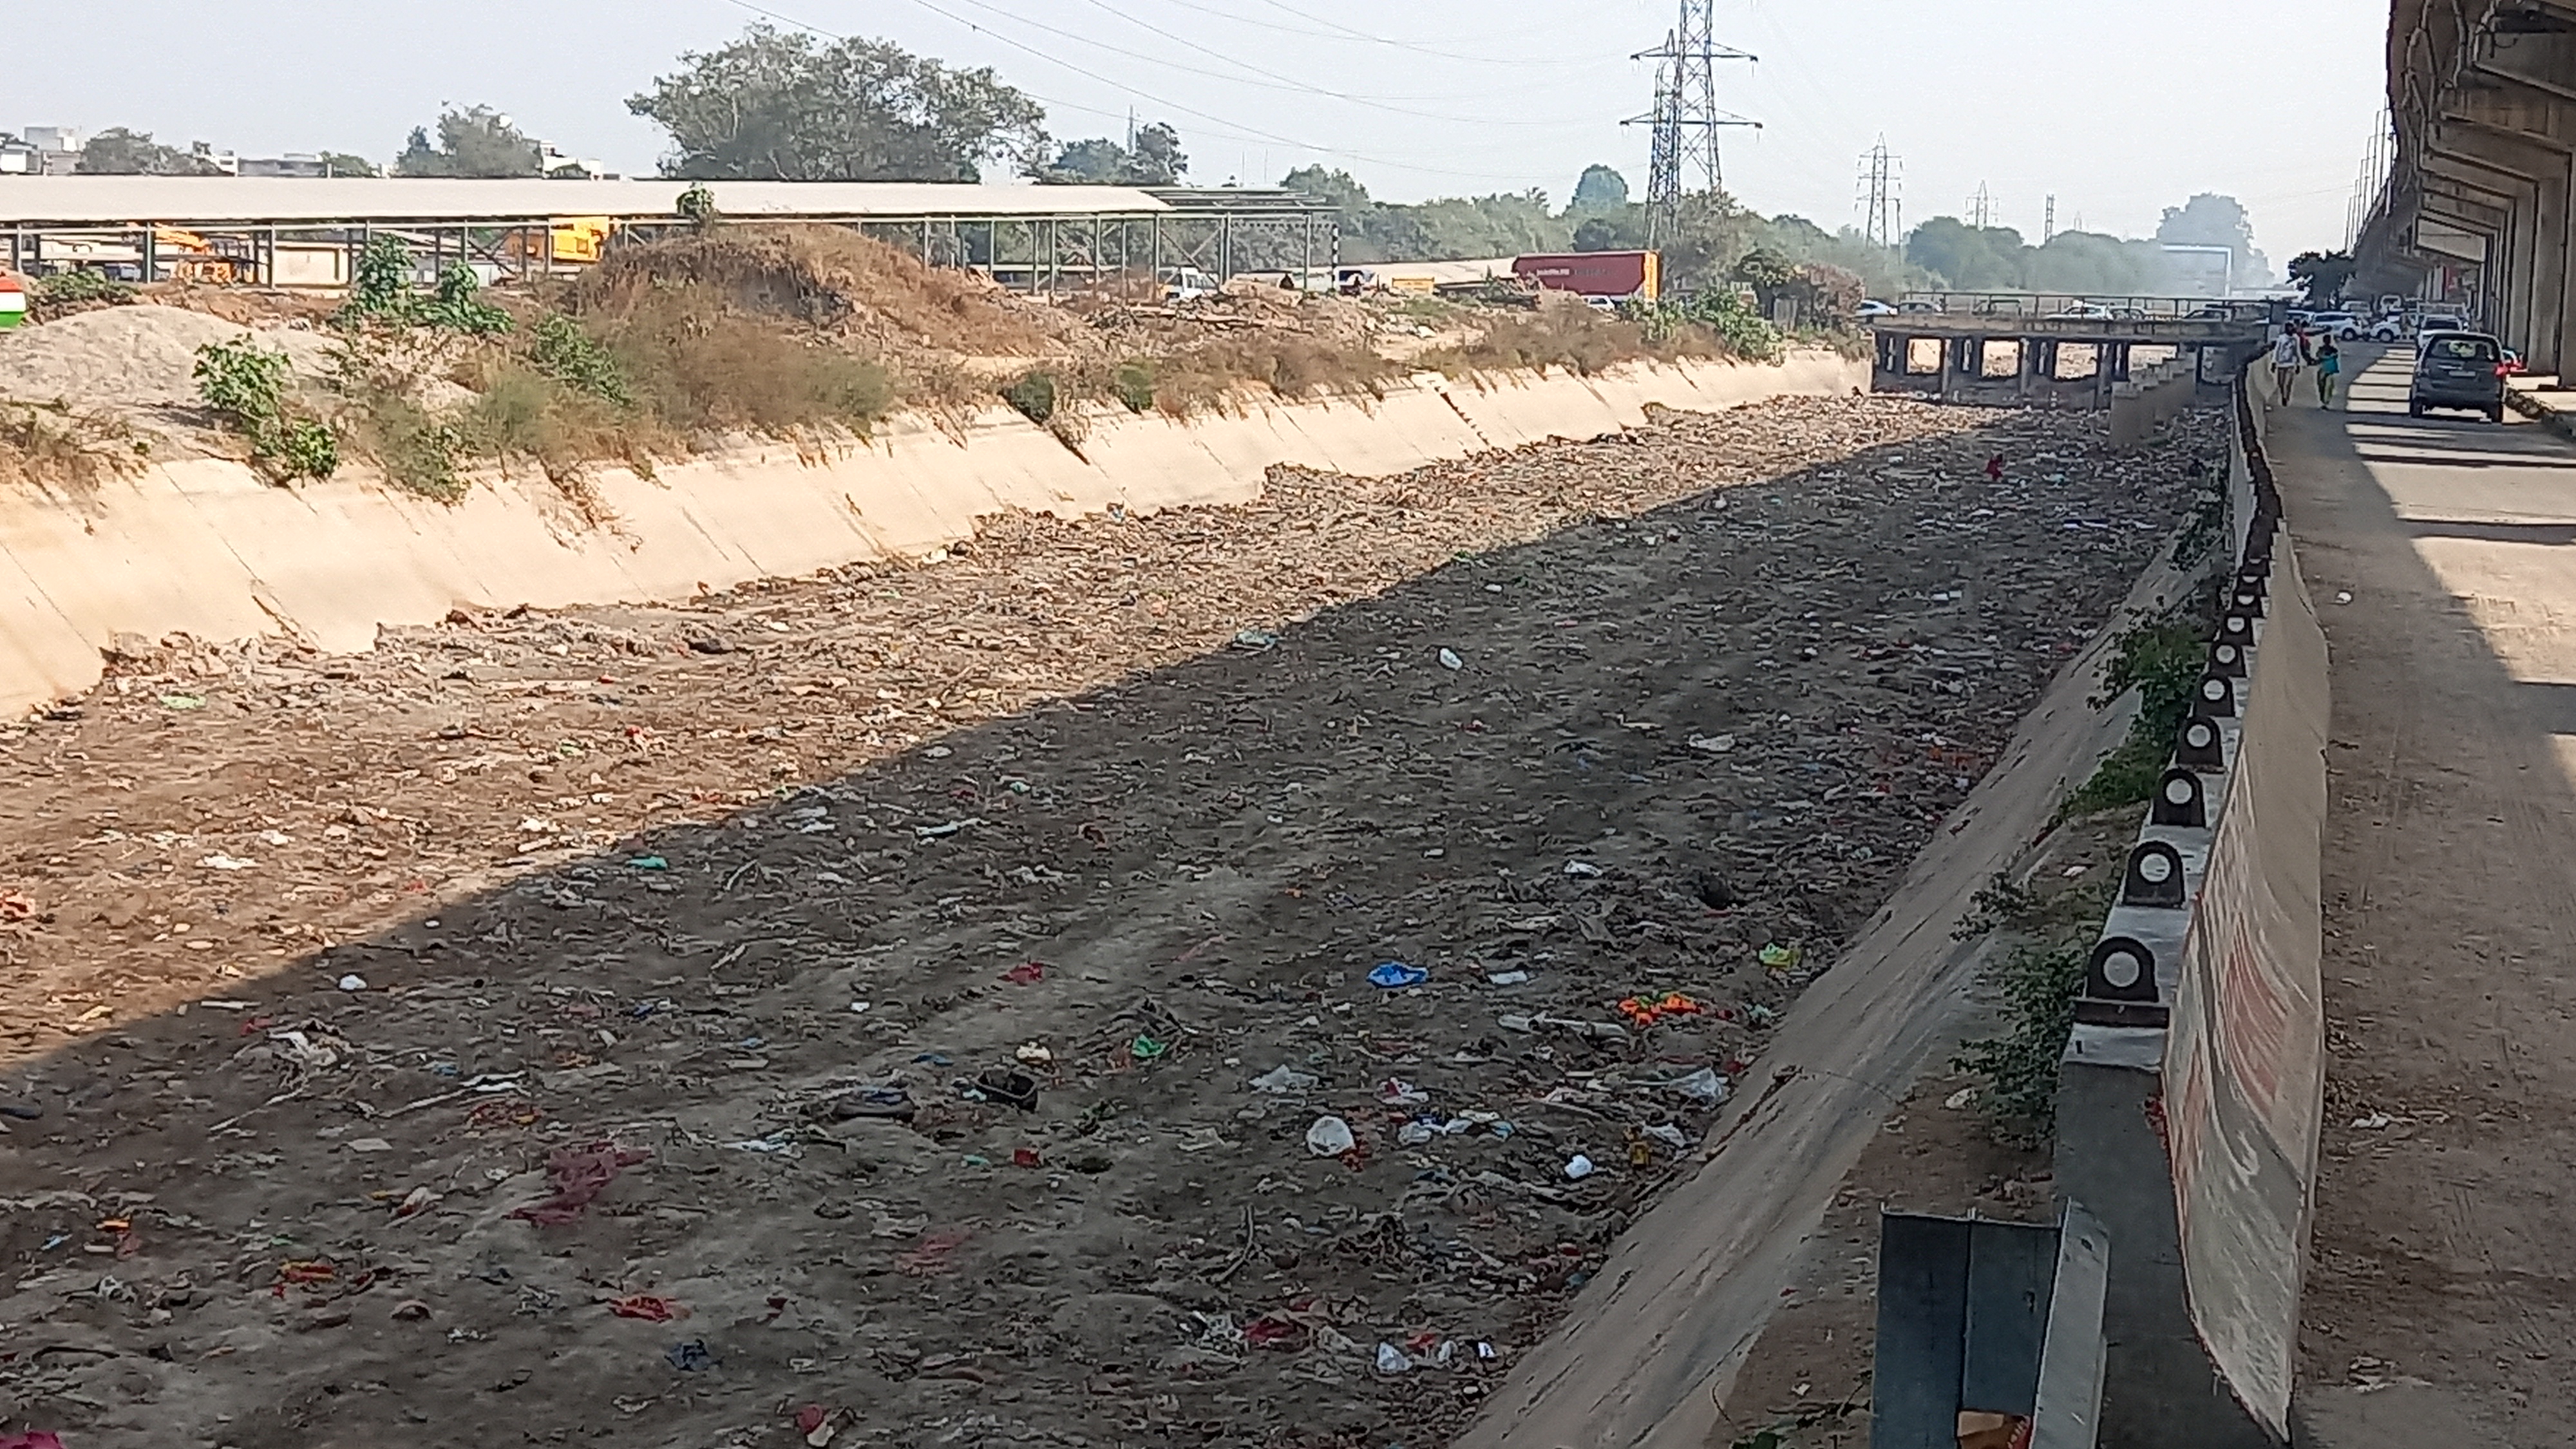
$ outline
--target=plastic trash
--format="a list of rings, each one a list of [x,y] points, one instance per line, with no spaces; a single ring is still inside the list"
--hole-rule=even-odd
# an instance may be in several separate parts
[[[1368,978],[1372,984],[1385,989],[1394,989],[1421,985],[1427,981],[1430,973],[1425,969],[1394,961],[1385,961],[1373,968]]]
[[[1767,943],[1757,953],[1760,964],[1775,972],[1786,972],[1798,966],[1803,958],[1803,950],[1795,945],[1784,946],[1777,943]]]
[[[1531,979],[1531,974],[1523,969],[1489,974],[1487,978],[1490,985],[1497,986],[1506,986],[1524,984]]]
[[[1665,1143],[1678,1151],[1688,1149],[1689,1137],[1675,1124],[1660,1124],[1644,1127],[1642,1131],[1644,1135]]]
[[[1578,859],[1568,861],[1562,872],[1568,877],[1583,878],[1597,877],[1603,874],[1602,868],[1592,862]]]
[[[1712,1068],[1702,1068],[1665,1084],[1677,1093],[1704,1106],[1721,1105],[1727,1098],[1729,1087],[1727,1079]]]
[[[1340,1117],[1327,1115],[1319,1118],[1311,1125],[1306,1135],[1306,1142],[1312,1154],[1323,1157],[1337,1157],[1352,1150],[1356,1145],[1356,1140],[1349,1125]]]
[[[1700,752],[1718,754],[1731,752],[1735,746],[1735,735],[1729,734],[1703,735],[1695,734],[1688,737],[1686,743],[1688,748]]]
[[[686,1372],[703,1371],[717,1366],[719,1361],[703,1340],[690,1340],[674,1344],[665,1353],[666,1360],[676,1369]]]
[[[666,858],[659,855],[645,855],[631,858],[626,863],[630,868],[649,871],[662,871],[669,869],[669,863]]]
[[[1400,1374],[1408,1371],[1414,1367],[1413,1360],[1402,1350],[1390,1343],[1382,1342],[1376,1347],[1375,1366],[1378,1372],[1389,1375]]]
[[[1444,647],[1438,651],[1438,661],[1443,668],[1453,671],[1463,670],[1463,659],[1452,650]]]
[[[1570,1180],[1580,1180],[1589,1176],[1596,1170],[1595,1165],[1588,1156],[1578,1153],[1570,1159],[1563,1170],[1566,1177]]]
[[[1315,1075],[1297,1070],[1284,1064],[1250,1081],[1253,1090],[1270,1094],[1287,1095],[1305,1092],[1317,1085],[1318,1079]]]
[[[367,983],[362,976],[353,973],[341,976],[336,983],[338,990],[345,992],[361,992],[367,989]]]
[[[1399,1078],[1390,1077],[1379,1084],[1378,1089],[1379,1100],[1384,1104],[1392,1106],[1409,1106],[1426,1104],[1429,1100],[1429,1094],[1420,1088]]]

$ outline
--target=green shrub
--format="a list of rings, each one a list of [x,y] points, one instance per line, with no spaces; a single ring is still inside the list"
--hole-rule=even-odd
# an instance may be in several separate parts
[[[2187,609],[2184,616],[2142,622],[2118,635],[2114,656],[2103,672],[2102,691],[2089,701],[2095,709],[2106,708],[2132,688],[2139,693],[2138,711],[2124,740],[2060,806],[2057,820],[2150,800],[2171,753],[2183,719],[2188,715],[2207,655],[2206,631]]]
[[[412,259],[408,246],[397,236],[374,236],[362,248],[354,265],[351,290],[338,315],[343,322],[379,321],[397,324],[403,320],[412,297]]]
[[[625,376],[607,347],[583,328],[573,317],[551,312],[536,321],[528,356],[531,364],[543,374],[578,391],[623,406],[633,401]]]
[[[2060,1064],[2072,1028],[2074,1004],[2081,992],[2089,951],[2081,939],[2017,946],[1992,978],[2001,987],[2007,1031],[2003,1036],[1966,1044],[1955,1060],[1956,1067],[1987,1079],[1980,1099],[1999,1136],[2011,1141],[2034,1143],[2045,1139],[2052,1130]]]
[[[247,334],[228,341],[207,343],[197,350],[193,376],[204,404],[241,430],[255,436],[260,430],[275,426],[282,417],[289,369],[287,356],[261,347],[254,338]]]
[[[1031,371],[1001,390],[1002,399],[1032,422],[1043,425],[1054,415],[1058,401],[1056,381],[1050,372]]]
[[[470,267],[460,263],[450,265],[440,275],[434,297],[419,300],[413,310],[413,320],[418,324],[478,336],[507,332],[512,324],[508,312],[479,298],[480,279]]]
[[[77,269],[38,278],[34,282],[33,301],[38,309],[90,303],[129,304],[136,300],[137,289],[132,285],[114,280],[99,272]]]
[[[283,481],[300,478],[318,480],[330,477],[339,465],[338,441],[328,426],[313,418],[295,418],[285,422],[276,432],[265,452],[265,458],[273,475]],[[257,457],[262,451],[256,443],[253,450]]]
[[[408,246],[397,236],[376,236],[363,247],[355,267],[351,291],[336,319],[344,324],[396,327],[429,327],[480,336],[507,331],[511,325],[509,313],[480,299],[480,279],[468,265],[453,263],[440,273],[434,293],[424,297],[413,287],[413,259]]]
[[[205,344],[198,349],[193,374],[204,404],[250,441],[252,462],[276,481],[328,478],[338,467],[337,440],[325,423],[293,411],[287,395],[289,368],[285,354],[267,350],[248,334],[232,340]]]
[[[1113,374],[1110,387],[1117,399],[1132,412],[1141,414],[1153,409],[1156,401],[1156,369],[1149,360],[1132,359],[1120,364]]]

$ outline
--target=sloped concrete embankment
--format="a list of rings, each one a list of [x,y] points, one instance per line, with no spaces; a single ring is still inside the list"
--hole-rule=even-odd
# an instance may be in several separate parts
[[[451,508],[370,483],[342,481],[290,490],[269,487],[240,464],[204,460],[164,464],[79,499],[23,492],[0,496],[0,709],[18,710],[85,690],[101,676],[102,650],[120,633],[227,640],[283,631],[337,653],[370,648],[379,626],[431,622],[454,608],[672,600],[758,578],[792,576],[869,559],[920,556],[971,535],[978,518],[1013,509],[1062,515],[1243,502],[1278,464],[1373,476],[1554,438],[1590,439],[1639,424],[1649,406],[1708,411],[1784,394],[1839,395],[1866,388],[1866,365],[1828,353],[1801,353],[1774,367],[1702,363],[1629,367],[1590,379],[1560,373],[1412,384],[1379,399],[1270,406],[1188,422],[1120,414],[1094,418],[1077,451],[1008,410],[986,411],[955,432],[900,418],[870,443],[824,459],[777,445],[665,468],[653,480],[605,469],[594,482],[607,522],[594,523],[544,480],[494,480]]]

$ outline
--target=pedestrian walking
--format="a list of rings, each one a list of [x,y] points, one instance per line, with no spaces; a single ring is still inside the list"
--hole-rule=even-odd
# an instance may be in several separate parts
[[[2286,326],[2272,348],[2271,359],[2278,403],[2285,408],[2290,404],[2297,376],[2304,359],[2304,349],[2296,329]]]
[[[2316,378],[2320,408],[2331,408],[2341,364],[2340,353],[2330,336],[2321,343],[2316,360]]]

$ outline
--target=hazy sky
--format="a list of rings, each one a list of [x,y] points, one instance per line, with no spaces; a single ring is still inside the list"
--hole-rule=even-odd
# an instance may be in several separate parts
[[[1857,159],[1881,133],[1901,160],[1905,221],[1959,212],[1983,181],[2000,220],[2037,237],[2045,196],[2056,194],[2058,224],[2140,235],[2194,190],[2227,191],[2244,201],[2275,264],[2304,248],[2342,243],[2347,194],[2381,96],[2387,0],[1836,0],[1717,0],[1717,38],[1761,59],[1721,68],[1721,104],[1765,124],[1724,133],[1728,187],[1763,212],[1795,211],[1830,227],[1854,222]],[[1644,190],[1645,129],[1619,123],[1648,108],[1651,63],[1630,60],[1671,28],[1677,0],[760,0],[761,7],[825,32],[878,35],[957,64],[989,64],[1046,104],[1057,136],[1116,133],[1128,111],[1181,128],[1196,181],[1268,181],[1309,160],[1347,168],[1385,199],[1541,187],[1561,203],[1584,164],[1607,160]],[[13,68],[0,125],[133,126],[176,144],[199,139],[246,153],[347,149],[383,160],[444,102],[495,104],[533,135],[631,174],[650,172],[661,137],[622,105],[684,50],[717,46],[757,16],[738,0],[456,0],[433,6],[366,0],[230,0],[217,13],[181,0],[124,0],[112,24],[47,26],[39,60]]]

